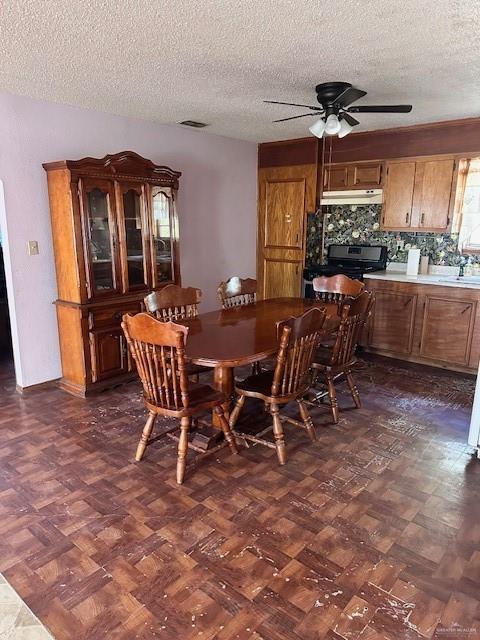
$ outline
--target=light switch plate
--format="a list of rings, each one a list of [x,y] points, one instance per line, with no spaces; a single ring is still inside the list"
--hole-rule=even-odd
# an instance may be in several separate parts
[[[30,256],[37,255],[39,254],[39,250],[38,241],[32,240],[28,242],[28,253]]]

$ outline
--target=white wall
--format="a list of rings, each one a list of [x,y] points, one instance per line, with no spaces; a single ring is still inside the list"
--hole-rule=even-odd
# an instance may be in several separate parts
[[[4,183],[5,215],[0,217],[3,233],[7,240],[6,261],[17,383],[24,387],[57,378],[61,375],[55,308],[52,303],[57,297],[46,178],[42,162],[93,156],[98,157],[125,150],[132,150],[158,163],[181,171],[178,205],[180,224],[180,250],[182,282],[184,286],[199,286],[203,291],[202,311],[211,310],[217,306],[215,295],[217,283],[231,275],[254,276],[256,248],[256,180],[257,144],[211,135],[204,132],[111,115],[4,94],[0,94],[0,179]],[[27,256],[27,240],[39,240],[39,256]]]

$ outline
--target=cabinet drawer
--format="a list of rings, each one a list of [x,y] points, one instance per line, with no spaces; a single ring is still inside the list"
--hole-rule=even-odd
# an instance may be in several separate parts
[[[89,329],[98,329],[110,327],[117,327],[121,322],[123,315],[127,313],[135,314],[141,311],[141,302],[135,302],[133,303],[120,306],[100,308],[91,310],[88,317],[89,325]]]

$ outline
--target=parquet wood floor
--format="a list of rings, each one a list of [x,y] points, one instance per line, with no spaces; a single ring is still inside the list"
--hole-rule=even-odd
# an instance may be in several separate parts
[[[353,411],[348,394],[340,394],[341,420],[332,426],[327,407],[312,410],[319,441],[312,445],[302,431],[287,427],[288,465],[278,467],[275,451],[255,445],[234,457],[226,449],[189,469],[183,487],[176,486],[173,442],[161,438],[150,445],[141,464],[132,461],[145,414],[135,382],[83,402],[52,388],[22,398],[15,393],[12,371],[4,368],[0,374],[0,571],[58,640],[196,639],[203,640],[400,640],[480,638],[480,465],[465,443],[474,383],[470,378],[378,358],[365,360],[356,376],[365,407]]]

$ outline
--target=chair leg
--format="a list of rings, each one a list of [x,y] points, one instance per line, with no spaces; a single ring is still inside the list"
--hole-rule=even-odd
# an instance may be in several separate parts
[[[286,452],[284,436],[283,429],[279,414],[279,408],[277,404],[272,404],[270,408],[271,413],[273,418],[273,431],[275,442],[277,454],[280,465],[284,465],[286,462]]]
[[[351,370],[347,370],[345,373],[347,381],[352,397],[357,408],[361,408],[361,401],[360,396],[352,375]]]
[[[235,406],[230,414],[229,423],[230,428],[234,428],[244,404],[245,400],[245,396],[239,395],[236,402]]]
[[[297,402],[299,406],[300,413],[305,426],[307,432],[312,442],[315,442],[317,438],[316,433],[312,419],[308,410],[303,400],[298,398]]]
[[[229,446],[233,454],[238,454],[238,449],[234,438],[231,431],[229,423],[225,417],[224,412],[222,406],[216,406],[214,410],[218,417],[220,424],[222,430]]]
[[[188,437],[191,419],[188,417],[181,418],[180,435],[178,446],[178,453],[176,475],[177,484],[182,484],[184,479],[188,446]]]
[[[136,461],[140,461],[142,458],[151,435],[156,418],[156,413],[150,411],[145,425],[142,433],[140,441],[137,447],[135,458]]]
[[[338,423],[339,417],[339,412],[336,391],[334,384],[333,378],[327,375],[327,381],[328,393],[330,401],[332,414],[334,424]]]

